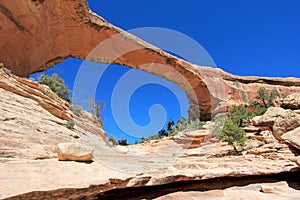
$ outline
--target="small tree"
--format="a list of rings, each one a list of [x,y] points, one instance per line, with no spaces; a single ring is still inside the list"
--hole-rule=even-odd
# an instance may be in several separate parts
[[[93,116],[101,121],[103,120],[102,117],[102,110],[105,109],[105,104],[104,102],[100,100],[96,101],[97,100],[93,97],[89,96],[87,97],[88,109],[88,110]]]
[[[158,134],[159,138],[166,137],[168,136],[168,134],[166,130],[163,129],[159,131]]]
[[[243,148],[245,144],[246,141],[245,132],[243,129],[234,124],[232,120],[227,118],[224,123],[223,129],[219,132],[216,133],[218,139],[222,140],[226,142],[233,147],[236,152],[238,152],[238,148],[236,147],[240,147]]]
[[[252,113],[257,116],[263,115],[269,107],[274,106],[274,100],[281,95],[279,93],[276,89],[275,91],[275,89],[271,91],[266,90],[264,87],[262,87],[258,89],[257,96],[255,97],[256,101],[250,103],[250,108],[255,111]]]
[[[232,121],[233,123],[239,127],[242,127],[244,121],[248,121],[254,117],[253,113],[250,113],[245,105],[234,105],[230,107],[228,111],[228,116]]]
[[[279,92],[277,90],[273,90],[270,92],[263,87],[261,88],[259,88],[257,96],[255,97],[259,102],[257,103],[259,103],[266,108],[273,106],[274,106],[274,103],[273,103],[275,99],[276,98],[280,96]]]
[[[127,143],[127,139],[122,138],[122,139],[118,141],[119,146],[120,145],[125,146],[130,145]]]
[[[50,76],[49,76],[45,74],[40,76],[38,82],[41,84],[47,85],[50,89],[60,97],[65,100],[69,102],[70,103],[72,103],[72,101],[70,97],[70,91],[66,85],[65,86],[64,80],[60,77],[59,77],[57,73],[55,73]]]

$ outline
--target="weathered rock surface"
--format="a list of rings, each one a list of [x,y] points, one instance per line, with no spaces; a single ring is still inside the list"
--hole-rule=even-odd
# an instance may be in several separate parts
[[[296,93],[294,94],[289,95],[285,98],[282,98],[277,100],[276,103],[281,107],[285,109],[298,110],[300,109],[300,93]]]
[[[50,1],[15,0],[0,0],[0,24],[1,28],[0,49],[0,61],[15,74],[22,76],[27,76],[31,73],[44,70],[62,61],[68,57],[72,57],[104,63],[114,63],[140,69],[172,81],[184,90],[188,96],[191,107],[189,111],[192,117],[199,117],[199,109],[202,119],[210,119],[211,114],[225,110],[228,104],[238,104],[248,102],[256,96],[259,87],[264,87],[269,90],[276,89],[282,94],[300,92],[300,79],[290,78],[285,79],[275,78],[246,77],[234,76],[219,69],[197,66],[175,57],[110,24],[101,17],[90,11],[85,0],[67,1],[54,0]]]
[[[300,149],[300,127],[299,127],[295,129],[286,133],[281,136],[282,139],[288,142],[293,146],[296,148]]]
[[[290,187],[287,182],[281,181],[283,182],[278,182],[266,184],[259,184],[261,183],[247,185],[242,187],[231,187],[224,190],[214,190],[202,192],[178,192],[169,194],[155,199],[157,200],[166,200],[173,199],[171,200],[192,199],[215,199],[219,200],[232,199],[240,199],[263,200],[285,200],[298,199],[300,192]],[[264,193],[260,192],[260,186],[262,190],[267,191]]]
[[[56,148],[59,143],[68,142],[74,143],[80,140],[87,144],[94,140],[95,143],[101,144],[104,149],[107,145],[105,141],[105,133],[98,124],[94,120],[90,120],[89,116],[86,112],[82,111],[82,118],[74,116],[72,112],[68,109],[68,104],[52,93],[53,99],[46,95],[50,90],[47,86],[38,84],[38,83],[12,75],[8,75],[0,70],[0,144],[0,158],[42,159],[51,158],[57,158]],[[75,127],[71,130],[67,128],[67,123],[70,119],[75,122]]]
[[[79,143],[59,143],[57,149],[58,160],[63,161],[92,161],[93,157],[93,152],[92,148],[85,146]]]
[[[253,118],[252,123],[256,126],[269,126],[272,130],[274,137],[279,140],[282,140],[281,137],[283,134],[300,126],[300,116],[293,111],[291,110],[286,110],[280,107],[270,107],[264,115]]]
[[[208,181],[205,185],[217,186],[217,182],[212,181],[216,178],[232,177],[231,183],[235,183],[237,177],[245,177],[248,181],[253,176],[273,175],[286,172],[291,173],[299,171],[295,155],[286,144],[281,144],[276,141],[269,144],[263,144],[269,136],[265,134],[260,135],[263,139],[259,142],[253,136],[253,146],[242,155],[236,156],[231,155],[232,147],[225,143],[217,143],[206,124],[206,130],[188,132],[179,134],[177,138],[167,138],[160,140],[132,146],[111,148],[104,140],[105,135],[101,129],[101,124],[96,122],[88,113],[81,111],[81,117],[72,115],[75,125],[71,130],[66,127],[67,120],[52,112],[48,111],[49,106],[42,106],[48,102],[52,105],[65,105],[61,99],[50,99],[39,88],[45,88],[37,83],[2,73],[0,77],[3,88],[0,88],[0,141],[1,145],[0,152],[0,198],[13,197],[12,199],[32,199],[36,198],[45,199],[70,198],[94,198],[99,195],[113,194],[115,188],[125,188],[133,191],[128,195],[129,199],[135,197],[135,189],[147,187],[159,187],[156,194],[152,192],[153,198],[170,193],[166,189],[162,195],[160,186],[171,184],[180,184],[184,181]],[[94,149],[93,163],[89,164],[73,162],[61,162],[57,160],[56,148],[59,143],[77,143],[79,142]],[[63,108],[65,113],[70,113],[67,106]],[[234,185],[228,185],[225,189]]]

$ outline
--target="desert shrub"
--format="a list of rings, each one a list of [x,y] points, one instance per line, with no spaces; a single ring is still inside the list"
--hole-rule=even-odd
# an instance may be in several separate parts
[[[168,132],[164,129],[163,129],[158,132],[158,136],[159,138],[166,137],[168,136]]]
[[[260,87],[257,92],[257,96],[255,97],[256,101],[250,102],[250,108],[255,111],[253,111],[254,116],[258,116],[262,115],[266,112],[268,107],[274,106],[274,100],[280,96],[279,92],[276,90],[269,91],[263,87]]]
[[[180,118],[177,122],[176,127],[178,131],[178,132],[183,131],[189,131],[198,130],[202,128],[202,126],[206,123],[199,120],[200,119],[192,120],[186,120],[186,119],[182,117],[183,118]]]
[[[166,130],[164,129],[160,130],[157,134],[153,134],[149,137],[145,139],[146,138],[142,138],[142,142],[155,139],[155,140],[158,139],[165,137],[171,137],[176,135],[181,131],[189,131],[198,130],[202,128],[202,127],[205,123],[199,120],[186,120],[186,119],[182,117],[183,118],[178,119],[176,126],[175,123],[173,120],[169,120],[166,125],[167,125],[167,129]]]
[[[51,91],[47,92],[46,91],[46,95],[50,98],[54,100],[55,100],[55,97],[53,92]]]
[[[160,139],[158,135],[156,134],[152,134],[147,138],[150,140],[156,140]]]
[[[80,117],[81,116],[81,112],[83,108],[81,107],[83,106],[77,105],[72,105],[68,108],[77,116]]]
[[[102,110],[105,109],[105,105],[104,101],[100,100],[96,100],[94,97],[88,96],[87,99],[88,106],[88,110],[94,117],[98,119],[102,122],[103,121]]]
[[[244,125],[249,125],[250,121],[255,115],[254,113],[250,112],[246,106],[244,105],[234,105],[230,107],[227,114],[230,119],[231,119],[233,123],[239,127],[246,126]]]
[[[61,98],[65,100],[70,103],[72,102],[71,98],[70,97],[70,91],[66,85],[65,84],[63,79],[59,77],[57,73],[55,73],[50,76],[49,76],[45,74],[40,76],[38,82],[41,84],[47,85],[49,88]]]
[[[120,145],[125,146],[130,145],[127,143],[127,139],[122,138],[122,139],[118,141],[119,146]]]
[[[222,140],[226,142],[233,147],[236,152],[238,152],[238,147],[239,147],[243,148],[245,144],[246,140],[246,135],[244,130],[233,123],[233,122],[230,118],[226,118],[224,124],[224,126],[218,131],[215,132],[216,135],[219,140]]]
[[[73,129],[75,125],[75,122],[73,121],[69,121],[66,123],[66,127],[69,129]]]

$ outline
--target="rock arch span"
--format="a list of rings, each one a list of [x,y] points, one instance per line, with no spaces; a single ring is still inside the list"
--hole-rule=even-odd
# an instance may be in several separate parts
[[[259,84],[266,84],[267,87],[280,89],[286,92],[300,91],[299,87],[300,83],[299,79],[270,79],[255,77],[237,77],[222,71],[223,70],[196,66],[173,56],[110,24],[101,17],[91,12],[85,0],[64,0],[66,1],[56,0],[47,1],[39,0],[0,0],[0,61],[15,74],[24,77],[28,76],[32,73],[45,70],[70,57],[85,59],[101,63],[111,63],[129,66],[132,68],[137,68],[144,65],[141,69],[166,79],[173,82],[185,91],[189,99],[190,106],[189,113],[192,118],[199,117],[197,113],[200,109],[200,118],[205,120],[210,119],[212,113],[225,110],[228,103],[240,103],[245,102],[251,98],[255,93],[253,88],[257,88]],[[153,67],[150,67],[149,63],[155,63],[169,67],[180,73],[187,81],[191,87],[187,87],[187,84],[183,84],[180,79],[172,73],[165,70],[157,70]],[[100,43],[116,34],[120,35],[107,46],[105,50],[96,55],[89,55],[92,50]],[[122,55],[116,58],[111,57],[116,53],[124,51],[128,53]],[[291,85],[295,86],[291,91],[288,87]],[[128,49],[135,49],[129,52],[128,52]]]

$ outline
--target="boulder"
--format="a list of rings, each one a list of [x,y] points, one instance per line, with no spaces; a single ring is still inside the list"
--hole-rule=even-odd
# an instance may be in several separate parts
[[[285,109],[299,110],[300,108],[300,93],[297,93],[289,95],[285,98],[283,98],[276,101],[276,104]]]
[[[298,149],[300,149],[300,127],[297,128],[282,135],[281,138],[292,145],[293,146]]]
[[[283,134],[296,128],[300,126],[300,116],[293,111],[288,109],[289,110],[286,110],[280,107],[270,107],[264,115],[262,116],[257,117],[253,118],[252,123],[257,126],[269,126],[271,129],[275,138],[278,140],[282,140],[281,137]]]
[[[93,151],[91,148],[78,143],[59,143],[58,146],[57,150],[58,160],[63,161],[91,161],[93,157]]]

